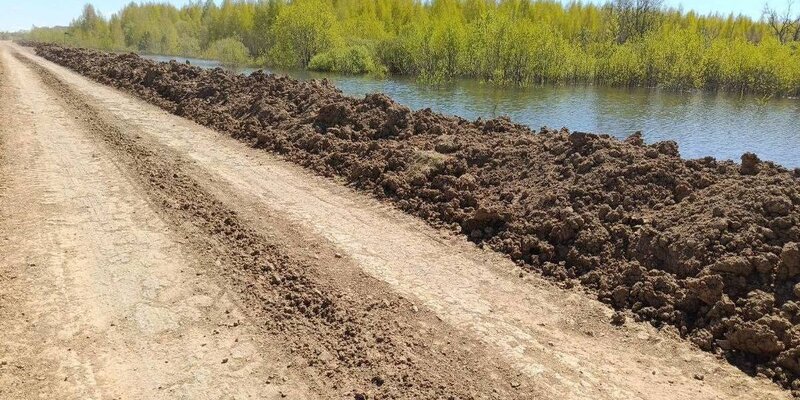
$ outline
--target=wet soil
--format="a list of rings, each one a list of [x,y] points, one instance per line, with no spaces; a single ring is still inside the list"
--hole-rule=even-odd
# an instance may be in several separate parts
[[[506,119],[469,121],[424,110],[413,111],[377,93],[360,99],[347,97],[324,80],[304,82],[259,72],[247,76],[175,63],[155,63],[131,54],[116,54],[38,45],[37,54],[98,81],[128,91],[171,112],[273,152],[325,176],[334,177],[437,225],[457,229],[476,243],[504,253],[528,268],[571,286],[579,284],[595,292],[599,299],[639,320],[676,328],[681,335],[705,350],[718,353],[746,371],[768,377],[792,389],[800,389],[800,228],[800,170],[791,171],[750,154],[742,155],[742,164],[712,159],[683,160],[674,142],[646,144],[638,133],[621,142],[608,136],[543,128],[537,133]],[[309,299],[312,311],[325,299]],[[625,323],[622,313],[613,322]]]

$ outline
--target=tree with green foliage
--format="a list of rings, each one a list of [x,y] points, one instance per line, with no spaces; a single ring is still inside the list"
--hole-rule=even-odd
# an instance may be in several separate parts
[[[663,4],[663,0],[614,0],[613,5],[613,11],[617,22],[616,26],[617,30],[617,39],[618,43],[624,43],[629,40],[641,39],[649,32],[657,27],[663,15],[660,11]]]
[[[280,66],[306,68],[314,55],[327,51],[342,44],[341,38],[336,17],[331,2],[326,0],[295,0],[284,8],[278,13],[271,31],[275,43],[270,51],[271,61]]]

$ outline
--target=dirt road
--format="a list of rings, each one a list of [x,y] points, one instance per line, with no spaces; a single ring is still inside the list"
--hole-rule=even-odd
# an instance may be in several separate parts
[[[665,332],[632,321],[619,329],[609,325],[610,309],[578,291],[565,291],[528,274],[522,278],[511,261],[431,228],[417,220],[274,157],[78,75],[6,42],[0,45],[0,358],[0,398],[347,398],[537,398],[658,399],[787,398],[789,394],[763,379],[753,378]]]

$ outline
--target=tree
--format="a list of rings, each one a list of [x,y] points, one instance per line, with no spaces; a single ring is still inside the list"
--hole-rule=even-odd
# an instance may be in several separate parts
[[[95,8],[90,4],[86,4],[83,9],[81,16],[72,25],[84,32],[89,32],[96,29],[97,25],[101,22],[101,19],[96,12]]]
[[[655,28],[659,20],[660,12],[662,8],[663,0],[615,0],[613,4],[613,10],[617,18],[618,23],[617,42],[621,44],[626,42],[631,39],[636,39],[641,38],[649,31]]]
[[[781,43],[785,44],[789,41],[800,41],[800,13],[796,16],[792,15],[793,0],[789,0],[784,11],[780,12],[770,7],[768,3],[764,4],[763,16],[772,31]]]
[[[284,0],[261,0],[256,4],[253,25],[252,35],[257,38],[254,44],[252,51],[255,56],[260,56],[266,54],[268,50],[272,47],[274,40],[271,30],[282,7],[286,5]]]
[[[325,0],[295,0],[289,5],[281,9],[271,30],[275,43],[270,53],[272,63],[285,67],[296,67],[305,68],[314,55],[324,52],[341,44],[341,37],[338,31],[337,20],[330,2]]]

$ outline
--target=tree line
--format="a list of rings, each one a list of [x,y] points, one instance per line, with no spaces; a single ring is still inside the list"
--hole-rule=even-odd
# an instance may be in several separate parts
[[[662,7],[661,0],[616,0],[600,5],[542,0],[224,0],[220,3],[209,0],[178,7],[167,4],[130,4],[108,18],[99,15],[90,4],[68,27],[31,29],[30,39],[111,50],[210,58],[229,64],[308,69],[353,74],[398,74],[415,76],[422,81],[437,83],[463,77],[495,84],[527,85],[549,83],[595,84],[734,91],[786,96],[800,96],[800,14],[794,14],[790,5],[780,11],[766,7],[760,21],[741,15],[705,15]]]

